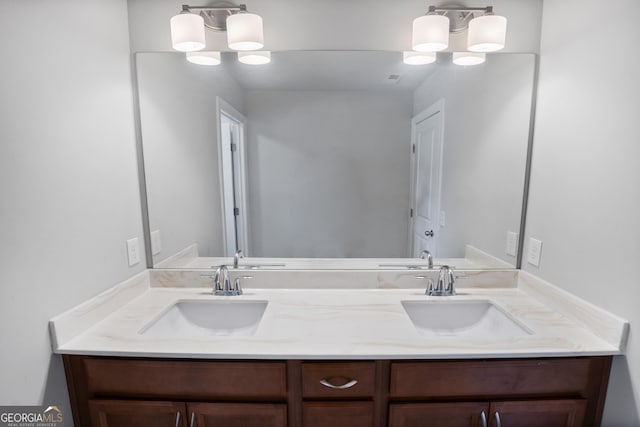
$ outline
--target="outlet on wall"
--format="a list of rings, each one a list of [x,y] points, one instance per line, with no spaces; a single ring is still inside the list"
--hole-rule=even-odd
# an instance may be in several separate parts
[[[127,240],[127,249],[129,266],[134,266],[140,262],[140,255],[139,240],[138,237]]]
[[[506,254],[514,257],[517,255],[518,237],[519,237],[518,233],[509,231],[507,232],[506,245]]]
[[[151,243],[152,255],[156,255],[160,253],[162,250],[161,238],[160,234],[160,230],[156,230],[151,232]]]
[[[542,241],[530,237],[528,247],[527,262],[537,267],[539,266],[540,262],[541,253]]]

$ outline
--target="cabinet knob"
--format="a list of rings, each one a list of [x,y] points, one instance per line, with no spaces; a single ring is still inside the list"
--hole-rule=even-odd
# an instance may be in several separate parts
[[[358,383],[358,381],[354,379],[350,380],[343,384],[339,385],[334,384],[329,381],[332,379],[323,379],[319,382],[324,386],[333,389],[342,390],[350,388],[354,386]]]

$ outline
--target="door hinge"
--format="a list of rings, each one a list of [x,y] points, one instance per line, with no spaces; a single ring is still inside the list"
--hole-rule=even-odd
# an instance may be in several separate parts
[[[415,144],[412,144],[412,154],[415,154],[416,146]]]
[[[412,219],[413,215],[413,208],[411,208],[410,211],[410,216]]]
[[[233,210],[234,216],[238,216],[240,215],[240,211],[239,208],[235,207],[234,208]]]
[[[231,150],[232,152],[236,152],[237,150],[237,144],[235,143],[231,143]]]

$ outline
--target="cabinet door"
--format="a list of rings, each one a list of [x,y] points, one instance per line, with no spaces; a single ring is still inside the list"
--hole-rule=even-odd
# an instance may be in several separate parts
[[[582,427],[586,409],[586,400],[570,400],[540,400],[524,401],[502,402],[492,402],[490,410],[490,427]]]
[[[372,427],[373,423],[374,407],[372,402],[359,402],[307,402],[303,403],[303,427]]]
[[[190,423],[190,427],[287,427],[287,409],[286,404],[252,403],[188,403],[187,407]]]
[[[96,400],[89,401],[92,427],[187,427],[185,416],[185,404],[181,402],[143,401]]]
[[[460,403],[454,402],[452,403],[421,403],[391,404],[389,415],[389,427],[486,427],[488,422],[489,412],[489,404],[480,402],[478,403],[471,402]]]

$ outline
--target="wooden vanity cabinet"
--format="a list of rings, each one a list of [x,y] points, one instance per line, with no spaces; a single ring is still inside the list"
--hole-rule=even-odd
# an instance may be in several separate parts
[[[63,355],[74,420],[76,427],[135,427],[140,426],[215,427],[424,427],[599,427],[601,419],[611,362],[611,356],[564,358],[469,360],[289,361],[237,361],[117,358]]]

